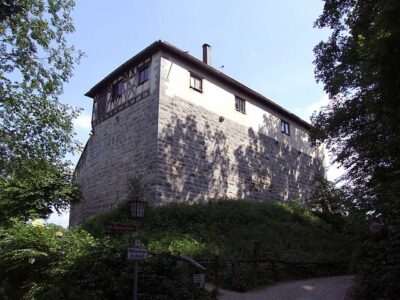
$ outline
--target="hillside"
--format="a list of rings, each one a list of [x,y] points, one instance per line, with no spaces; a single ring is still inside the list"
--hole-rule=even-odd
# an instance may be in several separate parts
[[[302,208],[300,204],[295,202],[289,205],[268,202],[232,201],[225,200],[193,205],[175,203],[160,207],[148,207],[142,224],[141,233],[142,239],[153,253],[173,253],[192,257],[206,263],[202,258],[211,258],[218,254],[220,258],[220,280],[223,286],[232,287],[232,278],[231,261],[252,257],[254,240],[260,241],[260,257],[273,260],[258,265],[255,274],[251,263],[242,263],[240,269],[240,283],[234,287],[241,290],[257,286],[262,286],[278,281],[315,276],[345,274],[348,268],[347,263],[351,254],[352,239],[341,228],[345,223],[344,219],[334,225],[328,223]],[[80,226],[98,238],[108,234],[106,230],[107,225],[114,222],[123,223],[132,223],[127,205],[122,205],[118,210],[90,219]],[[127,235],[113,235],[113,239],[127,241],[131,238]],[[214,278],[210,267],[208,273],[209,279]]]

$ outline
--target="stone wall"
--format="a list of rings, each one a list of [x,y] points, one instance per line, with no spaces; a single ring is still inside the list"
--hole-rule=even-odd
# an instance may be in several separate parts
[[[323,174],[324,170],[321,158],[317,155],[311,156],[252,129],[227,119],[222,120],[218,115],[179,97],[169,97],[163,93],[163,85],[160,93],[158,138],[158,168],[156,198],[158,202],[181,201],[190,202],[200,201],[215,197],[246,198],[257,200],[291,200],[299,197],[304,198],[311,194],[313,187],[313,178],[316,173]]]
[[[93,131],[81,156],[76,168],[77,182],[81,187],[83,198],[80,203],[71,207],[70,216],[70,226],[74,226],[83,220],[98,213],[110,210],[118,204],[127,199],[127,180],[133,176],[141,176],[149,185],[148,195],[152,200],[155,196],[155,187],[153,183],[156,169],[158,112],[158,93],[159,65],[154,63],[152,69],[152,82],[157,81],[156,88],[150,89],[151,93],[133,95],[131,101],[127,101],[112,115],[100,123],[94,126]]]

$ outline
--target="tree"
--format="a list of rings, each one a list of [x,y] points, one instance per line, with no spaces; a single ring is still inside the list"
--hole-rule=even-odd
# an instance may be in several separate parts
[[[73,139],[73,127],[72,120],[80,111],[60,102],[59,98],[63,91],[63,85],[72,75],[74,65],[80,58],[82,54],[67,43],[67,35],[75,31],[70,14],[74,6],[74,1],[68,0],[0,0],[0,177],[0,224],[5,223],[9,217],[46,217],[51,213],[53,208],[58,211],[67,207],[70,202],[76,199],[76,186],[71,182],[72,174],[70,166],[64,159],[65,155],[76,150],[79,144]]]
[[[310,199],[308,199],[307,207],[311,210],[318,213],[323,214],[329,214],[348,215],[353,209],[353,204],[350,197],[346,187],[337,187],[334,182],[328,180],[322,176],[315,176],[316,188],[314,193]]]
[[[385,210],[383,202],[398,201],[399,192],[400,158],[400,49],[400,2],[396,0],[326,0],[323,13],[315,23],[318,28],[332,28],[332,34],[328,40],[317,45],[314,50],[316,57],[315,62],[316,68],[315,72],[317,80],[322,82],[326,91],[332,100],[328,106],[312,119],[320,138],[326,139],[328,147],[336,156],[336,161],[347,169],[347,178],[356,186],[364,189],[365,193],[369,193],[374,209],[379,209],[379,214],[391,213]]]
[[[323,13],[314,24],[319,28],[328,28],[332,30],[331,35],[327,41],[319,43],[315,48],[315,72],[317,80],[322,82],[331,99],[330,104],[313,117],[317,137],[326,140],[328,148],[335,154],[335,160],[347,169],[346,178],[353,189],[356,203],[364,212],[367,219],[380,225],[380,230],[372,234],[359,251],[360,255],[356,267],[359,276],[360,288],[367,299],[397,299],[400,292],[398,282],[400,278],[400,257],[397,250],[400,244],[400,104],[400,0],[325,0]]]

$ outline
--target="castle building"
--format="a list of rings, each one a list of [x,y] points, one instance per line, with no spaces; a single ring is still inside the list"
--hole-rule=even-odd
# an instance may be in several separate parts
[[[324,175],[323,156],[323,147],[310,140],[309,133],[311,125],[277,104],[211,66],[211,46],[203,44],[203,60],[198,59],[164,41],[156,41],[112,72],[87,92],[86,96],[93,98],[92,133],[76,166],[77,181],[80,185],[83,197],[81,203],[71,206],[70,225],[74,226],[83,220],[100,212],[108,211],[127,199],[127,181],[134,176],[139,176],[146,183],[148,198],[152,203],[185,202],[191,203],[214,198],[244,198],[259,201],[305,199],[310,196],[314,188],[313,179],[316,174]]]

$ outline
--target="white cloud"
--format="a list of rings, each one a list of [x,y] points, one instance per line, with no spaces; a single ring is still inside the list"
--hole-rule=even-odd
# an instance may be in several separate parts
[[[303,108],[297,107],[294,108],[294,113],[303,119],[309,121],[311,116],[312,115],[314,111],[319,111],[321,107],[326,106],[329,102],[329,96],[325,94],[320,100],[314,102]]]
[[[337,180],[341,176],[345,173],[345,169],[342,167],[336,164],[331,163],[327,163],[327,173],[326,171],[327,178],[328,180],[333,182]],[[327,155],[326,153],[325,158],[328,162],[328,157],[327,159],[328,154]]]
[[[85,144],[88,138],[92,128],[91,125],[91,115],[82,113],[84,114],[79,115],[73,122],[74,124],[74,128],[77,135],[77,140],[78,140],[83,144]]]
[[[51,214],[49,218],[49,219],[46,220],[46,223],[50,223],[62,226],[65,228],[67,228],[69,223],[69,210],[64,212],[60,215],[59,215],[56,213]]]
[[[86,130],[91,129],[91,115],[85,114],[80,114],[74,121],[74,126],[76,130],[81,129]]]

